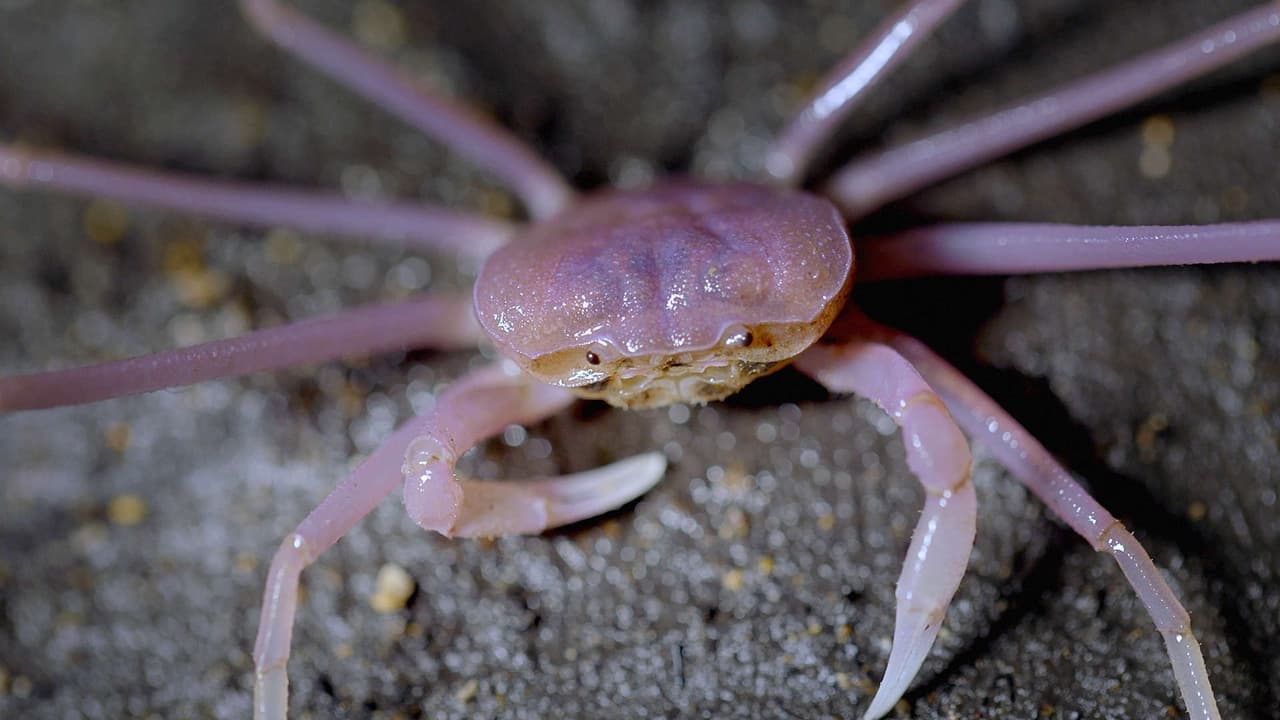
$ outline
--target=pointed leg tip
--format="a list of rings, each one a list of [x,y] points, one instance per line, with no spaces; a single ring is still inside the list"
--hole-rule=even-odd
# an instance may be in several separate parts
[[[931,649],[941,625],[943,612],[917,609],[906,609],[900,607],[896,618],[893,644],[884,677],[862,720],[877,720],[890,712],[902,697]]]
[[[887,707],[882,708],[873,703],[862,717],[862,720],[879,720],[888,712],[889,708]]]
[[[887,683],[882,683],[866,712],[861,720],[878,720],[888,714],[901,698],[906,688],[905,683],[901,687],[891,688]]]

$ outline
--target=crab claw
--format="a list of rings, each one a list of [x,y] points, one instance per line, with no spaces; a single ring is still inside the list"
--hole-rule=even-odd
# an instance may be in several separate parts
[[[406,506],[417,524],[447,535],[490,536],[535,532],[589,518],[627,503],[650,489],[661,478],[667,462],[660,453],[645,453],[587,472],[518,482],[473,480],[454,476],[454,461],[461,453],[510,424],[537,422],[571,403],[574,397],[562,388],[543,385],[500,364],[472,371],[441,393],[434,409],[407,422],[346,477],[323,502],[282,542],[269,571],[254,654],[255,676],[253,708],[255,720],[285,720],[288,703],[287,665],[301,572],[323,551],[334,544],[403,480]]]
[[[463,499],[451,531],[452,535],[462,537],[492,537],[515,534],[535,534],[548,529],[588,519],[619,507],[643,495],[662,478],[667,462],[661,453],[651,452],[633,456],[614,463],[587,471],[563,476],[515,481],[460,480]]]

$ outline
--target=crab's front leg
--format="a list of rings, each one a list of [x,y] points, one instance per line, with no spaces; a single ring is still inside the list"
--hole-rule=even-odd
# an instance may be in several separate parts
[[[963,427],[1056,514],[1097,550],[1111,555],[1138,596],[1164,640],[1179,690],[1192,720],[1220,720],[1221,716],[1200,647],[1191,627],[1190,616],[1138,540],[1073,478],[1070,472],[1055,459],[1030,433],[972,382],[919,341],[900,332],[863,322],[863,332],[870,332],[903,354],[936,388]]]
[[[871,720],[887,713],[901,697],[930,650],[950,602],[965,571],[975,535],[976,499],[970,476],[972,460],[967,441],[936,394],[907,361],[892,348],[876,342],[858,339],[838,345],[816,345],[797,357],[796,366],[834,392],[854,392],[873,401],[894,419],[901,429],[909,466],[926,490],[927,499],[912,540],[896,590],[897,606],[892,648],[884,678],[864,717]]]
[[[457,478],[453,472],[454,460],[474,444],[514,423],[530,423],[552,415],[574,399],[563,389],[542,384],[507,367],[490,366],[465,376],[443,392],[433,410],[406,423],[342,481],[283,542],[272,561],[266,586],[255,649],[254,717],[259,720],[283,720],[287,712],[287,663],[301,571],[367,514],[403,477],[406,482],[405,500],[411,516],[421,525],[449,536],[488,536],[531,533],[589,518],[636,498],[655,484],[666,467],[660,453],[643,454],[585,473],[515,482],[486,482]]]

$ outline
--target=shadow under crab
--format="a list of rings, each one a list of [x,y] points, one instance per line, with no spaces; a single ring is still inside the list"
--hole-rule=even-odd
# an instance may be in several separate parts
[[[808,401],[797,407],[727,405],[704,411],[561,417],[536,431],[551,440],[552,459],[533,441],[512,450],[493,443],[477,461],[483,473],[514,466],[580,469],[625,452],[673,442],[681,456],[664,484],[629,513],[567,533],[473,547],[426,538],[389,502],[311,575],[295,653],[295,684],[324,713],[326,687],[349,712],[416,705],[421,692],[431,714],[537,714],[574,707],[591,716],[631,683],[635,708],[723,717],[735,712],[847,714],[853,707],[833,673],[873,680],[891,624],[893,581],[919,501],[892,440],[869,430],[884,423],[863,403]],[[425,370],[382,359],[351,371],[298,372],[5,421],[4,457],[21,458],[5,489],[6,594],[0,664],[31,681],[37,699],[5,698],[21,715],[39,716],[95,698],[109,717],[133,697],[166,714],[235,715],[261,572],[234,569],[237,557],[260,557],[340,475],[350,451],[364,449],[404,406],[401,394],[457,374],[467,358],[427,356]],[[913,285],[976,329],[988,308],[957,310],[958,298],[1007,290],[1011,298],[980,338],[983,355],[1048,380],[1063,406],[1040,436],[1072,460],[1101,455],[1124,476],[1085,478],[1139,532],[1162,567],[1169,568],[1220,663],[1213,673],[1226,714],[1274,715],[1278,691],[1264,651],[1276,640],[1274,490],[1277,317],[1273,268],[1224,268]],[[1098,707],[1078,689],[1120,688],[1118,716],[1145,717],[1172,700],[1164,667],[1147,659],[1160,643],[1112,568],[1074,539],[1023,542],[1053,526],[1007,480],[987,479],[977,557],[956,604],[944,654],[987,643],[967,669],[931,659],[921,677],[949,668],[925,696],[909,695],[921,717],[973,709],[1025,715],[1044,704],[1089,715]],[[1215,90],[1168,106],[1190,147],[1166,180],[1145,183],[1133,171],[1139,144],[1134,113],[946,185],[914,203],[909,210],[948,217],[1114,222],[1193,221],[1205,196],[1230,210],[1235,185],[1249,198],[1240,216],[1280,215],[1271,161],[1239,135],[1257,123],[1276,125],[1275,102],[1258,98],[1258,76],[1236,69]],[[6,194],[3,216],[33,223],[12,236],[62,243],[59,262],[33,258],[41,247],[5,248],[20,257],[4,268],[35,269],[9,292],[35,290],[49,328],[30,331],[25,311],[5,320],[25,333],[15,365],[52,358],[88,360],[98,317],[59,290],[95,297],[124,332],[108,342],[163,347],[193,322],[212,333],[236,322],[236,304],[253,314],[318,311],[377,291],[359,288],[362,257],[390,267],[394,256],[337,245],[306,249],[298,265],[274,265],[266,249],[223,228],[205,244],[211,264],[235,280],[213,310],[179,309],[155,268],[184,222],[139,212],[140,237],[105,255],[141,286],[127,296],[93,285],[102,253],[84,256],[77,203]],[[75,124],[62,136],[106,135],[76,147],[106,152],[118,142],[137,151],[131,159],[332,184],[352,164],[395,167],[391,138],[409,135],[281,63],[278,93],[298,82],[309,99],[291,107],[294,122],[320,125],[331,159],[302,158],[298,141],[279,136],[264,160],[233,152],[205,162],[206,142],[155,139],[145,126],[100,130],[89,105],[71,121],[59,108],[85,88],[68,84],[43,108],[20,110],[19,129],[44,118]],[[1074,3],[1070,19],[1100,29],[1061,40],[1043,30],[1009,55],[1042,59],[968,96],[976,108],[986,94],[1044,87],[1046,65],[1069,78],[1063,58],[1096,67],[1126,56],[1140,22],[1109,21],[1096,3]],[[373,572],[383,558],[412,569],[422,588],[406,615],[421,627],[420,641],[394,635],[399,622],[362,611]],[[554,157],[574,141],[552,118],[591,117],[592,93],[612,65],[643,65],[643,59],[611,57],[553,112],[519,103],[503,110],[540,128]],[[125,27],[145,34],[177,31],[207,45],[254,43],[242,27],[175,4],[168,15]],[[714,137],[704,116],[684,129],[696,136],[695,169],[734,164],[751,143]],[[607,175],[611,158],[642,154],[615,129],[585,139],[584,177]],[[142,494],[152,508],[145,525],[128,530],[102,522],[106,500],[124,491]],[[499,48],[463,48],[476,73],[519,87],[526,76]],[[951,338],[953,318],[901,293],[870,311],[921,303],[914,328],[928,339]],[[1155,501],[1166,518],[1185,516],[1196,499],[1207,504],[1204,519],[1166,531],[1146,519]],[[179,95],[161,116],[180,122],[224,101]],[[342,404],[351,380],[374,389],[348,435]],[[132,450],[116,455],[101,439],[114,421],[133,427]],[[796,67],[780,59],[740,85],[742,94],[762,77],[791,77]],[[652,139],[668,130],[640,104],[631,113]],[[730,91],[752,129],[769,113]],[[148,104],[169,102],[148,84],[157,66],[135,76]],[[773,9],[800,38],[816,21]],[[1026,386],[1015,377],[997,386],[1016,408]],[[382,181],[412,194],[418,167]],[[1179,28],[1164,28],[1146,47],[1195,27],[1190,9]],[[656,567],[678,569],[688,586],[665,586]],[[824,505],[855,513],[824,530]],[[789,398],[795,375],[759,392]],[[125,43],[114,57],[134,63],[143,42]],[[2,97],[6,104],[29,92],[6,78]],[[52,328],[78,328],[89,337],[63,341]],[[432,265],[438,286],[450,283],[448,262]],[[1113,193],[1094,177],[1124,171]],[[833,474],[809,479],[808,456]],[[689,106],[717,109],[692,87]],[[1009,210],[1010,177],[1026,184]],[[69,598],[62,612],[47,611],[48,597]],[[237,82],[213,65],[210,83]],[[974,22],[951,31],[953,50]],[[963,361],[969,340],[948,345]],[[472,187],[446,171],[441,183]],[[558,74],[551,59],[534,77]],[[1019,592],[1022,571],[1038,582]],[[431,158],[424,142],[409,156]]]

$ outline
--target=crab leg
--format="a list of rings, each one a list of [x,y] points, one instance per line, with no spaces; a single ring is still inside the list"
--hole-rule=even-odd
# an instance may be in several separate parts
[[[541,218],[555,214],[572,199],[573,192],[558,172],[515,137],[488,118],[473,110],[439,96],[424,93],[412,78],[365,52],[301,13],[274,0],[240,0],[240,9],[250,24],[281,47],[333,78],[341,84],[444,143],[452,150],[506,181],[521,199],[534,217]]]
[[[1020,223],[979,223],[945,224],[914,229],[889,236],[860,241],[857,248],[859,262],[858,281],[883,280],[936,275],[967,275],[1057,272],[1115,268],[1280,260],[1280,219],[1250,222],[1193,226],[1084,226]]]
[[[829,139],[866,93],[910,55],[914,49],[963,4],[966,0],[912,0],[883,22],[860,46],[847,56],[824,77],[815,94],[775,139],[766,156],[765,169],[772,178],[787,184],[800,183],[820,145]]]
[[[287,664],[301,571],[354,526],[403,479],[406,483],[405,500],[416,521],[450,535],[495,535],[532,533],[585,519],[635,499],[659,481],[666,463],[658,452],[639,455],[585,473],[517,482],[477,482],[454,477],[453,463],[468,447],[514,423],[529,423],[547,417],[573,401],[568,391],[541,383],[502,366],[490,366],[466,375],[443,392],[432,411],[408,421],[351,473],[283,542],[275,556],[268,575],[255,650],[254,717],[258,720],[284,720],[287,710]]]
[[[428,296],[411,301],[367,307],[262,330],[235,337],[128,359],[73,369],[0,377],[0,413],[78,404],[189,384],[215,378],[234,376],[306,363],[413,348],[460,349],[473,347],[484,336],[474,319],[469,298]]]
[[[909,467],[927,491],[927,500],[913,537],[896,590],[897,605],[893,644],[884,678],[863,719],[878,719],[893,709],[920,668],[937,635],[948,606],[965,571],[975,535],[976,499],[970,475],[972,461],[968,444],[936,394],[904,358],[888,346],[858,338],[843,345],[815,345],[798,357],[795,366],[834,392],[854,392],[875,402],[901,426]]]
[[[909,360],[937,391],[961,427],[996,456],[1001,463],[1073,529],[1091,543],[1096,550],[1110,554],[1140,598],[1165,642],[1179,690],[1192,720],[1218,720],[1220,716],[1198,643],[1192,631],[1188,614],[1138,541],[1104,508],[1088,494],[1036,439],[975,385],[919,341],[898,331],[876,326],[863,319],[864,332],[874,335]]]
[[[1122,64],[984,117],[922,139],[851,162],[835,174],[827,183],[824,192],[852,218],[857,218],[932,183],[1098,119],[1152,97],[1165,90],[1202,75],[1280,39],[1280,4],[1272,2],[1230,18],[1204,31]]]
[[[210,180],[185,174],[151,170],[105,160],[32,149],[10,144],[0,144],[0,183],[21,189],[29,187],[85,196],[107,198],[121,202],[194,213],[213,218],[268,227],[288,226],[299,230],[370,238],[421,249],[455,252],[482,257],[503,244],[513,228],[506,223],[433,205],[354,200],[340,195],[265,184]]]

